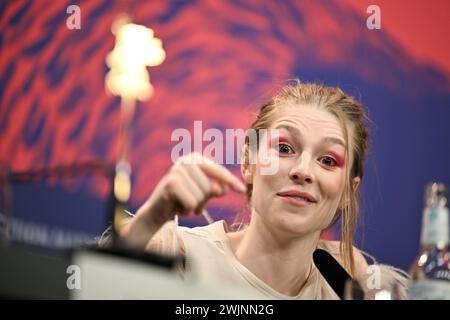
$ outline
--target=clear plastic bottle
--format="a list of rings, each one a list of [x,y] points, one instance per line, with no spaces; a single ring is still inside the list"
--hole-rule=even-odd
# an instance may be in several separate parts
[[[411,281],[409,287],[409,299],[418,300],[450,300],[450,263],[449,240],[449,211],[447,206],[448,190],[444,184],[440,183],[431,183],[427,185],[425,192],[425,206],[423,211],[423,215],[421,235],[421,248],[418,256],[410,269]]]

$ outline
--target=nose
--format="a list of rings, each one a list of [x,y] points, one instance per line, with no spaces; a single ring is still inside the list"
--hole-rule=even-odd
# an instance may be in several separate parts
[[[291,169],[289,173],[289,178],[295,182],[295,183],[302,184],[310,184],[315,180],[312,172],[311,165],[311,158],[308,154],[304,153],[302,153],[299,157],[295,164]]]

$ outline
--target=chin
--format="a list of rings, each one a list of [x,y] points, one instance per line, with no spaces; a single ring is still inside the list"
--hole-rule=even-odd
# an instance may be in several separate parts
[[[286,217],[277,221],[276,224],[282,230],[291,234],[299,235],[303,235],[315,231],[307,217],[303,215],[299,215],[295,213],[285,213]]]

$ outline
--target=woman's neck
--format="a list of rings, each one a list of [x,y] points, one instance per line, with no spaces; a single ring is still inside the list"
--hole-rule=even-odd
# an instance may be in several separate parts
[[[228,234],[230,241],[231,248],[238,260],[249,270],[273,289],[283,294],[291,296],[296,296],[306,282],[311,270],[313,251],[316,249],[320,234],[311,234],[300,237],[288,237],[277,234],[277,232],[269,228],[259,219],[258,215],[254,215],[250,224],[244,231]]]

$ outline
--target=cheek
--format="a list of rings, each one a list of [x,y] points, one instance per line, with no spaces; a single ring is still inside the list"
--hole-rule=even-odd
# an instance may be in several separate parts
[[[257,163],[255,167],[253,183],[256,184],[260,184],[260,187],[266,190],[270,189],[277,193],[289,180],[289,172],[292,165],[288,159],[279,159],[272,160],[277,155],[269,154],[270,160],[269,164],[265,164]]]
[[[263,175],[259,174],[257,171],[254,173],[256,173],[253,178],[253,196],[261,197],[259,198],[264,198],[264,195],[266,195],[274,192],[278,185],[277,180],[278,180],[276,175]],[[256,170],[258,170],[257,166]]]
[[[252,203],[255,207],[260,209],[267,208],[272,201],[272,196],[281,190],[286,184],[287,179],[288,175],[288,166],[280,162],[279,168],[272,174],[261,174],[261,167],[258,163],[253,167],[254,171],[253,170],[252,184],[253,186]]]
[[[323,195],[329,199],[340,198],[342,193],[344,189],[344,177],[343,173],[332,173],[334,174],[327,173],[329,174],[324,174],[321,178],[322,184],[321,182],[321,187]]]

